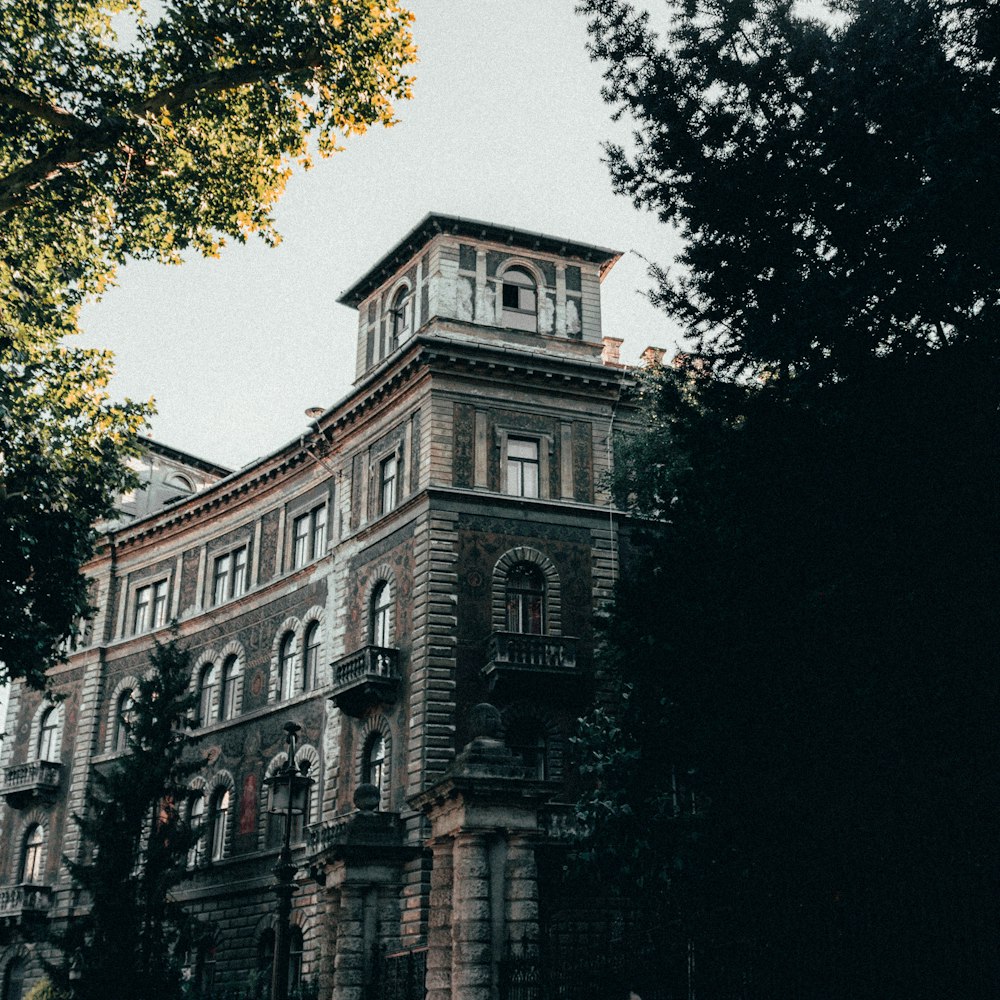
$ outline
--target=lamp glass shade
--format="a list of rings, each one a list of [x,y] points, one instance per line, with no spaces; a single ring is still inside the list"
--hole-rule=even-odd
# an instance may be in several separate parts
[[[268,812],[296,816],[303,815],[308,805],[308,790],[314,782],[312,778],[301,774],[287,771],[280,771],[266,780],[269,787],[269,795]]]

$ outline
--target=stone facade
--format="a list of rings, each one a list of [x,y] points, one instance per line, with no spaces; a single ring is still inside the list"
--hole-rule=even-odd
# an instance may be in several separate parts
[[[84,642],[50,678],[58,706],[19,685],[12,690],[4,745],[0,909],[0,974],[8,997],[21,975],[27,987],[40,976],[48,933],[81,907],[59,859],[85,850],[70,816],[83,808],[90,773],[120,754],[121,705],[149,666],[148,651],[172,619],[191,654],[201,710],[195,745],[206,765],[192,783],[192,804],[201,796],[210,830],[178,895],[205,926],[205,945],[191,957],[192,982],[203,994],[244,987],[270,960],[275,904],[272,884],[281,831],[266,812],[264,779],[284,760],[284,723],[302,725],[300,754],[315,780],[307,820],[294,830],[293,967],[325,997],[361,1000],[390,969],[417,969],[432,999],[486,1000],[498,995],[500,959],[513,942],[530,952],[540,941],[537,848],[552,846],[572,791],[566,748],[573,718],[595,692],[591,620],[614,583],[617,519],[603,490],[624,371],[600,335],[599,281],[619,256],[612,251],[470,220],[430,215],[354,285],[340,300],[358,311],[357,379],[352,393],[315,420],[306,435],[234,474],[156,445],[166,483],[191,483],[194,492],[133,501],[133,517],[110,532],[101,554],[87,567],[98,609]],[[25,870],[26,843],[41,833],[41,857]],[[41,743],[55,712],[58,743]],[[217,820],[212,805],[228,792],[228,810]]]

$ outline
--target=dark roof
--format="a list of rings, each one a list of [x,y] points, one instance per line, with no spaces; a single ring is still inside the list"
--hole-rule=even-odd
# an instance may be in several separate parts
[[[434,236],[444,232],[456,235],[502,243],[523,249],[570,256],[600,264],[601,278],[622,255],[618,251],[497,224],[436,213],[430,213],[356,282],[338,297],[338,302],[355,308],[373,291],[386,280]]]
[[[181,463],[204,472],[222,477],[230,474],[232,470],[199,458],[188,453],[163,444],[145,436],[140,435],[139,439],[142,447],[146,450]]]

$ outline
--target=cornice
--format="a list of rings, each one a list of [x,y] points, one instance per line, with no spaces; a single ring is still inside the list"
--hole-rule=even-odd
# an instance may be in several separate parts
[[[204,517],[213,517],[223,509],[253,499],[309,466],[320,465],[320,478],[331,473],[320,462],[340,450],[338,438],[368,418],[399,402],[401,390],[428,373],[508,381],[513,377],[524,383],[577,392],[590,396],[597,392],[617,393],[624,381],[631,381],[628,370],[524,346],[492,341],[483,336],[484,328],[476,324],[434,319],[366,378],[360,381],[351,393],[320,417],[314,429],[266,456],[234,472],[184,501],[106,534],[106,543],[121,551],[178,533]]]

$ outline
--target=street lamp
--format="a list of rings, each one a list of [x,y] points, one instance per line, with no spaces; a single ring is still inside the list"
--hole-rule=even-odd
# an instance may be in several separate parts
[[[294,892],[294,880],[297,869],[291,858],[290,837],[293,817],[303,815],[307,809],[309,789],[314,782],[296,763],[296,736],[302,730],[298,724],[289,721],[284,727],[289,748],[287,761],[271,776],[263,781],[268,787],[268,812],[274,814],[284,814],[285,820],[283,844],[274,871],[276,878],[275,893],[278,898],[278,916],[275,937],[275,951],[272,969],[271,1000],[287,1000],[288,993],[291,898]]]

